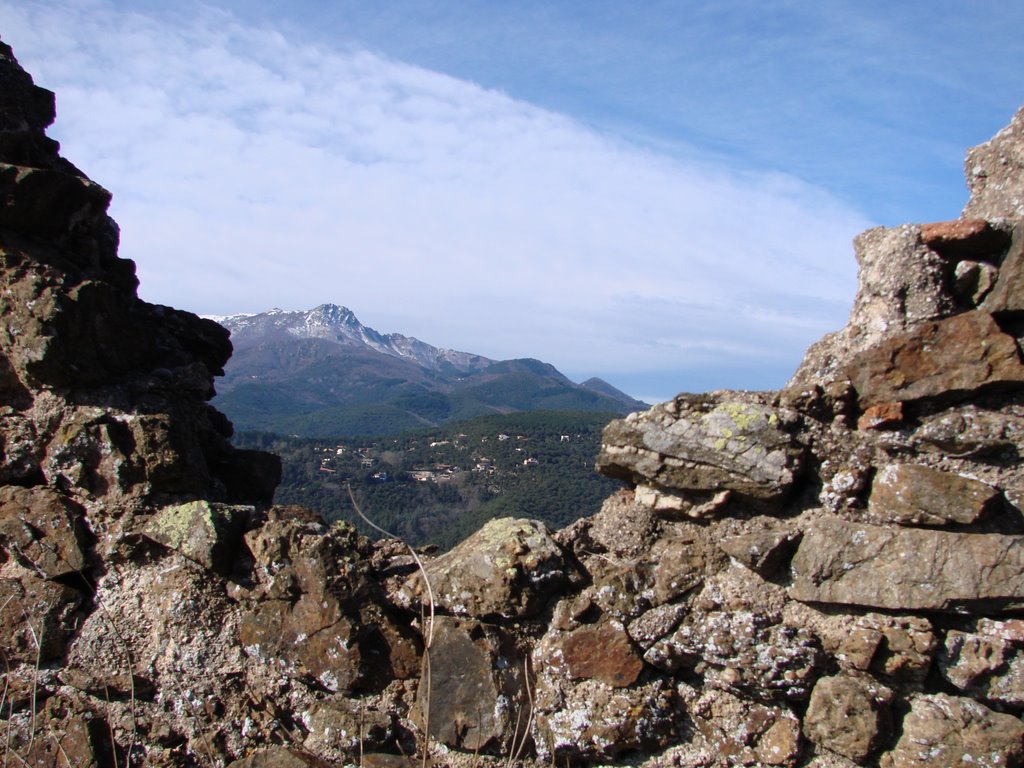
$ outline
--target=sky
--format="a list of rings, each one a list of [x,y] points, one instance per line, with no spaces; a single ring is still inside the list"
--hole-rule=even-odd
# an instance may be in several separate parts
[[[497,359],[535,357],[551,363],[578,382],[595,375],[650,403],[682,391],[779,388],[791,376],[809,343],[844,324],[856,286],[852,237],[868,227],[956,218],[967,199],[961,166],[966,149],[991,137],[1024,102],[1024,4],[978,1],[670,0],[619,1],[499,0],[206,0],[5,0],[0,3],[0,35],[39,84],[57,93],[58,119],[48,133],[61,142],[63,154],[114,194],[111,213],[122,229],[121,255],[137,262],[142,299],[216,316],[340,303],[373,328]]]

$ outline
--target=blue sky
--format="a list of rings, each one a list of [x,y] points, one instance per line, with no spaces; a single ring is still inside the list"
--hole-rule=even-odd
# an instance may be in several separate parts
[[[595,374],[639,397],[656,401],[685,389],[781,387],[810,342],[844,323],[856,281],[851,237],[868,226],[955,218],[966,199],[961,165],[966,148],[990,137],[1024,101],[1024,8],[1001,2],[605,2],[328,2],[262,0],[164,3],[106,0],[49,0],[0,5],[0,34],[39,83],[57,92],[59,118],[51,130],[70,159],[115,193],[112,213],[122,226],[122,254],[138,263],[143,298],[211,315],[345,303],[368,325],[496,358],[531,356],[551,362],[577,381]]]

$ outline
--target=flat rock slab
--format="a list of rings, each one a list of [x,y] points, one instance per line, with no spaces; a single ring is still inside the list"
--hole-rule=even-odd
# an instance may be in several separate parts
[[[940,526],[953,523],[968,524],[978,522],[999,496],[998,489],[978,480],[916,464],[890,464],[881,469],[874,479],[869,500],[869,512],[873,520],[904,525],[923,525]]]
[[[971,311],[942,320],[921,323],[909,332],[890,337],[855,357],[845,370],[857,392],[861,408],[897,401],[908,401],[950,394],[961,395],[992,385],[1024,383],[1024,370],[1015,339],[1002,331],[988,312]]]
[[[921,225],[920,232],[922,242],[930,248],[944,255],[951,256],[984,256],[998,252],[1006,245],[1008,238],[1006,232],[995,228],[985,219],[967,218],[948,221],[928,223]]]
[[[792,563],[794,581],[790,589],[791,596],[799,601],[863,606],[902,611],[965,611],[978,606],[1007,610],[1024,606],[1024,537],[992,534],[954,533],[934,530],[885,527],[853,523],[828,515],[807,528]]]
[[[609,424],[604,431],[597,467],[603,474],[632,482],[681,491],[731,491],[757,499],[772,499],[782,496],[792,485],[802,452],[782,425],[785,416],[779,410],[761,402],[702,395],[688,395]]]

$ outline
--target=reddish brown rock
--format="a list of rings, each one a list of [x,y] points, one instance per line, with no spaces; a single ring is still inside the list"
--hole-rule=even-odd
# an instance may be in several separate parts
[[[896,426],[902,423],[904,418],[903,402],[893,402],[891,403],[882,403],[866,408],[857,421],[857,428],[861,430],[872,429],[882,429]]]
[[[578,679],[595,679],[617,688],[632,685],[638,678],[644,666],[641,659],[633,647],[627,634],[621,627],[611,622],[592,626],[585,626],[567,634],[561,641],[561,653],[571,678]]]
[[[861,408],[896,401],[907,401],[946,395],[964,395],[992,385],[1010,385],[1019,387],[1024,380],[1024,370],[1015,340],[1001,331],[988,312],[975,311],[964,313],[942,320],[923,323],[906,333],[891,337],[855,357],[846,370],[857,391]]]
[[[974,479],[914,464],[888,464],[875,475],[867,509],[874,520],[903,525],[923,525],[940,526],[952,523],[967,524],[978,522],[1000,497],[998,490],[987,484]]]
[[[0,635],[4,656],[10,660],[34,664],[40,658],[45,661],[63,656],[66,644],[77,624],[77,612],[82,602],[81,593],[62,584],[28,576],[20,580],[0,578]]]
[[[244,758],[231,762],[227,768],[333,768],[334,764],[320,759],[315,756],[296,749],[275,745]]]
[[[991,226],[987,220],[976,218],[964,218],[950,221],[930,223],[921,225],[920,234],[922,242],[929,247],[945,255],[968,256],[980,256],[997,253],[1005,246],[1008,239],[1006,233]]]
[[[940,660],[939,668],[945,678],[960,691],[989,701],[1012,706],[1024,706],[1024,654],[1017,649],[1012,642],[1000,636],[951,630],[947,633],[944,651]]]

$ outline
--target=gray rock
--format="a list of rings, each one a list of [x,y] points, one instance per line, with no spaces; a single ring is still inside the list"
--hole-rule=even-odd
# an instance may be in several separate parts
[[[945,611],[965,611],[983,604],[997,610],[1024,607],[1024,537],[992,534],[967,534],[919,529],[898,529],[850,522],[826,515],[807,528],[791,565],[794,578],[790,591],[792,597],[801,601],[865,606],[900,611],[930,610]]]
[[[964,217],[977,217],[991,220],[1003,217],[1024,217],[1024,134],[1024,109],[1020,109],[1014,116],[1009,125],[998,132],[994,137],[970,150],[964,164],[967,181],[971,196],[963,212]]]
[[[782,425],[792,420],[793,414],[773,408],[751,395],[741,400],[739,392],[715,395],[683,395],[641,414],[633,414],[606,426],[597,465],[601,473],[636,483],[677,491],[719,492],[726,489],[756,499],[778,499],[790,488],[800,464],[802,451]]]

